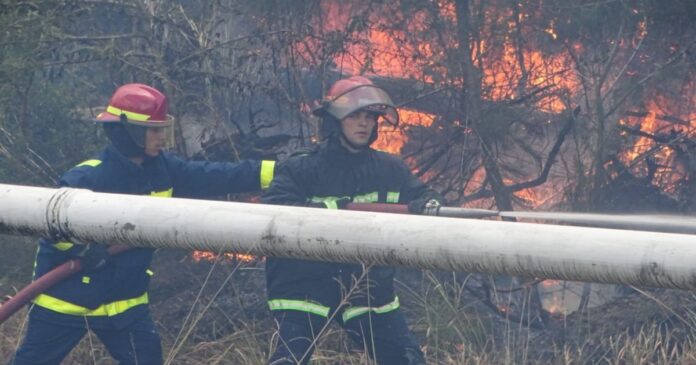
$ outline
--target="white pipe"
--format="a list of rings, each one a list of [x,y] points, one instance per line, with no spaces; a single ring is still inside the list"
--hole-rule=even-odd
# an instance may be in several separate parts
[[[77,242],[97,242],[138,246],[224,251],[328,261],[352,262],[546,278],[687,289],[696,290],[696,243],[691,235],[491,221],[405,215],[182,199],[166,199],[140,196],[107,194],[78,189],[53,189],[5,185],[0,185],[0,232],[27,235],[48,235]]]

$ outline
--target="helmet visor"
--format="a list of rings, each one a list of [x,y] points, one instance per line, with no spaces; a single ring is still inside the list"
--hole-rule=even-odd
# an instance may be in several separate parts
[[[174,125],[173,123],[165,126],[158,126],[153,123],[146,126],[140,123],[132,123],[128,121],[122,124],[123,125],[133,141],[141,148],[157,148],[163,150],[171,149],[175,146]],[[148,136],[148,130],[152,131],[152,136]]]
[[[364,109],[377,113],[392,126],[397,126],[399,121],[399,117],[391,99],[387,93],[382,89],[373,85],[361,85],[348,90],[342,94],[332,99],[326,100],[327,105],[326,111],[338,119],[341,120],[357,110]]]

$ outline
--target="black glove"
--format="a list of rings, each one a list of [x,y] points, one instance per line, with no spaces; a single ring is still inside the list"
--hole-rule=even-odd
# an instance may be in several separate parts
[[[108,250],[108,246],[102,244],[94,243],[90,243],[84,246],[84,247],[77,255],[80,260],[82,265],[82,269],[86,271],[92,271],[102,267],[107,263],[109,256]]]
[[[332,200],[325,200],[321,202],[309,202],[306,206],[318,208],[341,209],[345,209],[348,203],[352,202],[352,198],[348,197],[342,197]]]
[[[426,215],[437,215],[439,208],[442,204],[438,199],[431,197],[422,197],[424,198],[415,199],[408,203],[408,208],[409,212],[413,214]]]

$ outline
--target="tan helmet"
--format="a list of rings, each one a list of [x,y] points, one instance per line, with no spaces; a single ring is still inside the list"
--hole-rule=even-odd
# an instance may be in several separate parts
[[[321,116],[327,113],[339,120],[341,120],[352,113],[359,110],[364,109],[378,113],[386,122],[393,126],[397,126],[399,122],[399,115],[389,95],[381,88],[375,85],[368,79],[362,76],[353,76],[348,78],[339,80],[333,84],[320,106],[313,111],[314,115]]]

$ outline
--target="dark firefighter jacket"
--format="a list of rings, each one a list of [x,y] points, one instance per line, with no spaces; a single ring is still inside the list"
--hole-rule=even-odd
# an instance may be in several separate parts
[[[142,165],[137,165],[121,154],[112,146],[108,146],[97,159],[87,160],[65,173],[59,181],[60,186],[88,189],[97,192],[174,197],[200,198],[258,190],[271,182],[273,161],[245,161],[238,163],[187,162],[169,153],[162,153],[154,158],[146,158]],[[104,267],[88,272],[81,272],[57,284],[35,299],[35,310],[47,317],[65,322],[74,319],[80,320],[81,316],[105,316],[118,323],[128,323],[130,319],[147,310],[147,289],[151,274],[150,266],[154,250],[146,248],[135,248],[110,258]],[[45,238],[40,240],[34,275],[36,279],[73,256],[83,247],[69,242],[60,242]]]
[[[290,205],[313,205],[321,202],[328,208],[336,208],[336,200],[347,197],[354,202],[367,203],[395,203],[406,204],[415,199],[425,197],[440,197],[437,193],[430,189],[411,173],[406,164],[398,157],[370,148],[358,153],[352,153],[345,149],[335,137],[311,151],[291,157],[276,168],[273,182],[262,198],[262,203]],[[350,297],[350,304],[353,310],[343,316],[344,321],[370,310],[377,312],[384,312],[398,308],[398,301],[393,292],[393,268],[375,267],[364,273],[361,265],[353,264],[317,262],[306,260],[268,257],[266,267],[269,306],[271,310],[299,310],[324,316],[338,304],[355,279],[366,273],[363,282],[371,282],[370,287],[363,286]]]

